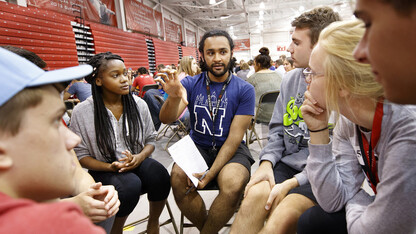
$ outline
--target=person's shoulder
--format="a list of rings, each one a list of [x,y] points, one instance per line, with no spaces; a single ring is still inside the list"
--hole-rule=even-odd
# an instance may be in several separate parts
[[[93,97],[91,96],[90,95],[87,99],[82,102],[78,103],[74,108],[74,111],[78,111],[85,110],[92,108],[93,108]]]
[[[388,113],[387,114],[391,116],[390,119],[391,117],[392,122],[396,123],[400,123],[408,125],[415,125],[416,128],[416,106],[414,105],[407,105],[397,104],[390,102],[386,99],[384,102],[384,111]]]
[[[139,108],[146,105],[147,106],[146,102],[141,98],[135,95],[132,95],[132,96],[134,100],[137,104],[139,107]]]

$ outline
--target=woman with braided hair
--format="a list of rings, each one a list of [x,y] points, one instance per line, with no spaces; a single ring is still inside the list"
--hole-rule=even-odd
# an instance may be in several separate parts
[[[150,210],[147,233],[159,233],[159,217],[163,209],[170,190],[170,177],[163,165],[149,157],[154,150],[155,130],[147,105],[143,100],[133,96],[129,91],[127,72],[123,59],[119,56],[110,52],[96,54],[88,63],[93,66],[94,72],[85,78],[92,87],[92,97],[76,106],[73,112],[70,128],[82,138],[82,142],[74,149],[81,164],[87,169],[97,182],[114,185],[118,192],[121,203],[119,211],[116,216],[111,233],[121,233],[125,221],[136,205],[141,194],[147,193],[150,205]]]

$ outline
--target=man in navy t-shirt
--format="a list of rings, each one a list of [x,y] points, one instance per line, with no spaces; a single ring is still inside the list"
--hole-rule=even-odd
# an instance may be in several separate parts
[[[172,189],[178,206],[184,215],[203,233],[217,233],[227,222],[236,210],[250,176],[250,169],[254,161],[248,149],[242,141],[245,132],[254,114],[255,100],[254,88],[249,84],[231,73],[233,63],[232,59],[234,44],[228,33],[221,30],[214,30],[204,34],[199,45],[199,50],[202,55],[200,63],[203,73],[193,77],[187,77],[180,82],[174,72],[167,71],[168,76],[164,76],[164,80],[158,79],[169,96],[162,107],[159,118],[164,123],[170,123],[175,121],[187,106],[190,113],[191,130],[190,135],[209,167],[209,171],[193,174],[200,179],[197,189],[207,188],[216,185],[220,191],[207,214],[205,205],[197,190],[191,188],[189,179],[181,168],[175,164],[172,169],[171,176]]]

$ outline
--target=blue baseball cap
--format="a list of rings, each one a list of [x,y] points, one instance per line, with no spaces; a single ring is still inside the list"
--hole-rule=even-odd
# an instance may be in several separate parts
[[[45,71],[40,68],[26,59],[14,53],[0,47],[0,106],[1,106],[14,96],[25,88],[69,81],[87,76],[93,71],[92,67],[89,65],[83,65],[50,71]]]

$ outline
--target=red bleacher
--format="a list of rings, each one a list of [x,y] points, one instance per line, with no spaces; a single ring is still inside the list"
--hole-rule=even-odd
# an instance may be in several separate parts
[[[178,47],[176,43],[164,41],[157,39],[153,39],[153,41],[155,49],[156,65],[162,64],[166,65],[173,64],[177,64],[179,59],[179,52]]]
[[[78,65],[78,59],[74,33],[70,22],[75,20],[75,17],[52,11],[34,7],[24,7],[4,2],[0,2],[0,45],[10,45],[23,48],[34,52],[44,59],[48,65],[48,70]],[[118,28],[91,22],[84,23],[90,27],[95,46],[95,53],[110,51],[121,56],[125,61],[125,65],[134,69],[143,66],[149,68],[147,47],[144,35],[138,33],[126,32]],[[179,59],[179,53],[177,44],[153,38],[155,49],[156,64],[176,64]],[[195,48],[183,47],[184,55],[196,55]]]
[[[40,57],[46,61],[50,70],[60,68],[71,66],[78,65],[78,61],[74,35],[70,21],[73,17],[33,7],[23,7],[3,2],[0,2],[0,45],[11,45],[27,49],[37,53]]]
[[[182,52],[183,56],[191,56],[195,58],[197,58],[197,48],[193,47],[188,47],[182,46]]]

